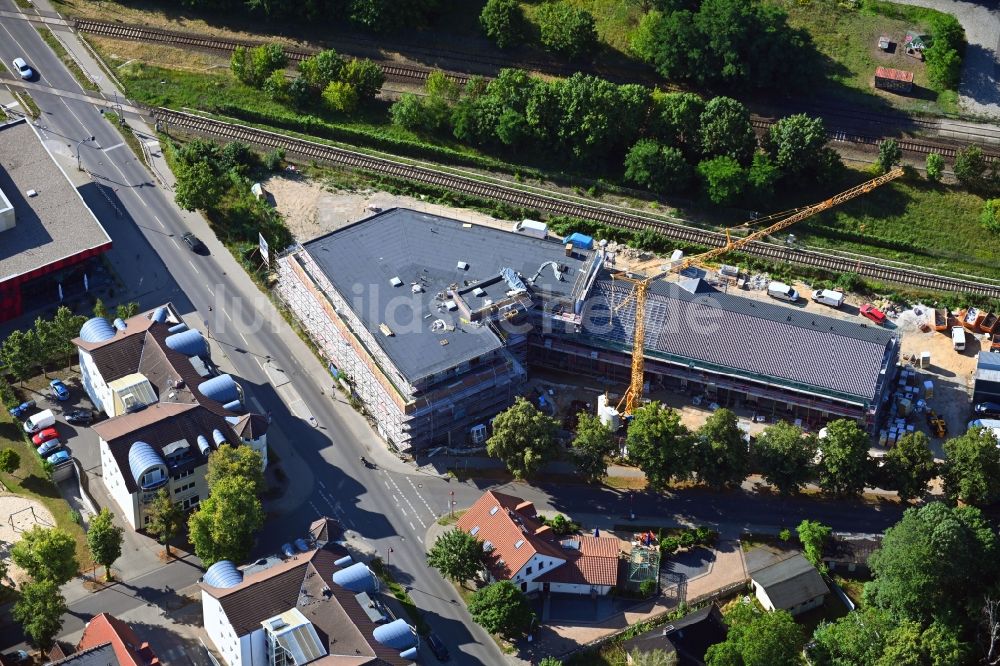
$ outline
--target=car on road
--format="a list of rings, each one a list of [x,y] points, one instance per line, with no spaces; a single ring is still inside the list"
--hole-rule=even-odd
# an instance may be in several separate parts
[[[70,455],[68,451],[64,450],[59,450],[54,454],[49,456],[46,460],[50,465],[56,465],[70,461]]]
[[[17,56],[12,62],[16,73],[24,80],[31,80],[34,76],[34,72],[30,66],[26,62],[23,58]]]
[[[24,418],[31,409],[35,408],[36,404],[34,400],[28,400],[15,407],[9,409],[9,414],[14,418],[18,420],[23,420]]]
[[[886,315],[880,310],[870,303],[863,304],[859,311],[861,315],[880,325],[884,324],[886,320]]]
[[[50,440],[57,439],[59,435],[56,429],[51,427],[44,429],[32,436],[32,440],[35,445],[39,446]]]
[[[67,423],[79,425],[89,425],[93,420],[93,412],[88,409],[75,409],[63,415]]]
[[[291,543],[286,543],[281,546],[281,550],[282,554],[286,557],[292,557],[296,555],[296,551],[294,547]]]
[[[69,399],[70,395],[69,390],[61,380],[57,379],[52,379],[49,384],[55,394],[58,401],[65,401]]]
[[[44,458],[56,452],[62,447],[62,443],[57,439],[53,439],[42,444],[37,451],[40,456]]]
[[[208,250],[201,240],[191,232],[183,233],[182,239],[195,254],[208,254]]]
[[[444,643],[435,634],[431,633],[427,635],[426,640],[428,646],[437,659],[442,662],[446,662],[450,659],[450,655]]]
[[[975,415],[978,417],[988,416],[986,417],[1000,417],[1000,403],[992,402],[983,402],[975,405],[973,410]]]

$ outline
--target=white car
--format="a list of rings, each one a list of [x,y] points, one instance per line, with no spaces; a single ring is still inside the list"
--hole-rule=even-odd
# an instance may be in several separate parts
[[[13,60],[12,63],[16,71],[23,80],[29,80],[34,77],[34,73],[23,58],[18,57]]]

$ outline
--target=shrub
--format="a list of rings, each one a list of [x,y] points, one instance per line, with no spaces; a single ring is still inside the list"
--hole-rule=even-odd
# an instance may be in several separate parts
[[[669,536],[660,540],[660,546],[661,554],[665,555],[673,553],[677,551],[681,545],[678,538]]]
[[[536,15],[539,27],[541,43],[546,50],[559,53],[573,59],[589,54],[596,48],[598,40],[595,20],[589,12],[574,7],[565,2],[551,2],[541,6]]]
[[[791,537],[791,531],[787,528],[783,528],[779,533],[779,538],[784,542],[790,541]]]
[[[984,227],[990,231],[996,233],[1000,232],[1000,199],[988,199],[984,204],[983,210],[981,214],[981,221]]]
[[[639,590],[641,597],[647,598],[655,594],[657,587],[657,580],[645,580],[640,583]]]
[[[926,171],[927,179],[932,182],[939,182],[943,173],[944,165],[944,161],[940,154],[935,153],[931,153],[927,156],[926,163]]]
[[[262,161],[265,168],[269,171],[277,171],[281,169],[285,156],[285,150],[278,148],[276,148],[265,154]]]
[[[727,155],[723,155],[709,160],[702,161],[698,166],[698,171],[702,178],[705,191],[708,197],[713,203],[725,205],[733,203],[745,187],[747,180],[746,174],[737,161]]]
[[[522,41],[524,36],[525,20],[523,12],[517,0],[488,0],[480,14],[479,21],[484,33],[502,49],[516,45]]]
[[[680,534],[679,539],[680,546],[687,548],[693,546],[696,541],[695,533],[691,530],[686,530]]]

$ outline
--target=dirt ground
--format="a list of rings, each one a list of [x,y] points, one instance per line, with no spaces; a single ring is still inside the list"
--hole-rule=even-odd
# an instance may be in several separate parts
[[[27,580],[27,574],[10,559],[11,548],[21,539],[21,534],[38,524],[44,527],[55,527],[55,520],[51,512],[40,503],[24,497],[8,493],[0,493],[0,556],[9,564],[7,578],[18,586]]]

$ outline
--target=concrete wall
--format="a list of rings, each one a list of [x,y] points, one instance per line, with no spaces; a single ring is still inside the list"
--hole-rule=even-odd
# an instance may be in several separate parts
[[[11,229],[16,225],[15,212],[12,206],[3,191],[0,189],[0,232]]]
[[[115,415],[107,411],[112,403],[110,389],[104,381],[94,362],[90,353],[78,348],[81,372],[81,380],[86,393],[97,409],[104,412],[109,417]]]
[[[243,662],[240,638],[236,635],[219,601],[202,589],[203,626],[220,656],[227,666],[242,666]]]
[[[102,469],[102,479],[110,495],[118,506],[118,513],[134,529],[141,525],[139,513],[138,495],[133,495],[129,493],[120,469],[106,442],[102,439],[99,443]]]

